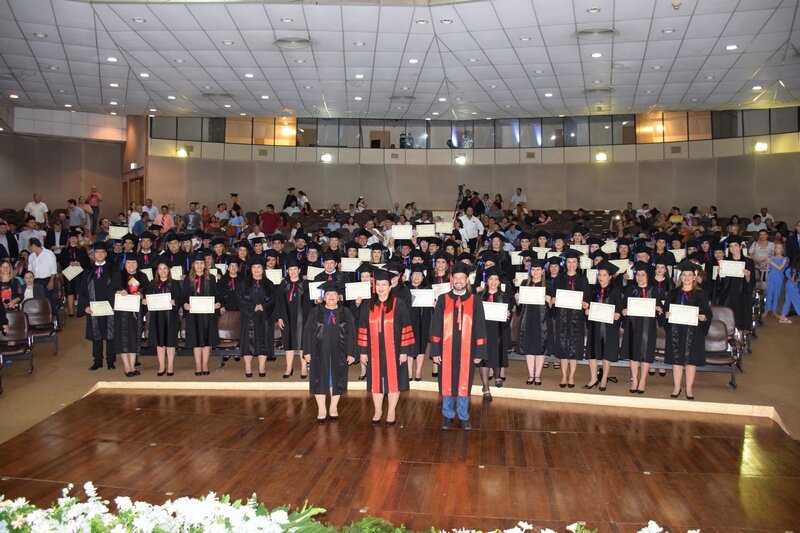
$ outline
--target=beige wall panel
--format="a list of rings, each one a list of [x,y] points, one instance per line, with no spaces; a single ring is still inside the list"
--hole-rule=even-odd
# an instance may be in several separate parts
[[[750,216],[754,213],[754,203],[755,185],[754,176],[756,156],[743,156],[719,158],[717,176],[718,204],[719,212],[725,214],[734,214]]]
[[[639,171],[639,204],[648,202],[651,206],[655,206],[662,210],[670,208],[674,203],[673,163],[666,161],[653,161],[649,162],[638,162]]]

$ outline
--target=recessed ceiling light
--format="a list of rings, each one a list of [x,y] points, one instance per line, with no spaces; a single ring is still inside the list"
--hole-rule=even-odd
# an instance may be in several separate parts
[[[657,70],[661,70],[663,67],[660,65],[654,65],[650,67],[652,68],[650,69]]]
[[[254,76],[254,74],[252,73],[245,73],[244,77],[245,76],[247,78],[253,78]]]
[[[441,113],[438,112],[432,112],[432,115],[437,116]]]
[[[110,112],[110,115],[116,116],[118,114],[115,112]]]
[[[16,94],[11,94],[10,93],[9,98],[13,99],[17,99],[20,97]]]
[[[72,105],[70,104],[64,104],[64,107],[67,108],[72,108]]]
[[[289,23],[293,22],[294,19],[290,17],[283,17],[279,20],[284,23]]]
[[[562,118],[566,115],[562,114],[557,115],[561,118]]]
[[[504,105],[505,108],[509,108],[513,107],[509,104]]]
[[[269,99],[269,96],[267,95],[263,95],[262,94],[261,99]]]
[[[595,52],[591,54],[592,59],[593,58],[598,58],[602,57],[602,53],[596,52]]]
[[[207,85],[203,87],[205,91],[206,90],[210,90],[211,88],[212,87]]]
[[[366,43],[363,41],[355,41],[353,44],[356,46],[361,47],[365,46]]]
[[[531,40],[531,37],[529,36],[520,36],[519,39],[520,41],[527,42]]]
[[[48,65],[46,68],[51,71],[58,71],[60,67],[52,65]]]
[[[756,90],[755,91],[763,89],[761,85],[754,85],[752,88],[752,90]]]
[[[32,34],[38,38],[46,38],[47,36],[48,35],[40,32],[36,32]]]
[[[440,102],[444,102],[448,99],[445,97],[439,97],[438,100]]]
[[[226,108],[230,108],[231,106],[231,104],[224,104],[225,109]]]
[[[548,98],[553,96],[553,94],[551,93],[545,93],[544,96]]]
[[[430,121],[431,119],[430,117],[426,117],[425,119],[426,121]]]
[[[469,62],[477,62],[478,60],[477,58],[471,57],[466,60]]]
[[[241,116],[246,116],[246,113],[245,112],[241,112],[240,115]]]
[[[648,94],[652,94],[653,92],[653,90],[649,89],[645,91],[647,95]]]
[[[227,46],[230,46],[234,44],[234,41],[232,40],[226,40],[228,39],[220,41],[222,42],[220,43]]]
[[[58,89],[57,93],[58,92],[60,94],[66,94],[66,90],[62,89]]]
[[[358,96],[354,97],[354,100],[357,101],[361,101],[362,99],[362,97],[361,96]]]
[[[401,110],[404,108],[401,106],[395,106],[395,109]]]
[[[492,118],[490,117],[486,117],[486,120],[492,120]]]
[[[107,61],[113,63],[117,62],[119,60],[115,57],[107,57]]]
[[[308,90],[312,89],[313,87],[310,85],[305,85],[304,88]]]
[[[185,62],[186,61],[182,58],[177,58],[173,61],[176,63],[181,64]]]
[[[715,76],[711,75],[707,75],[709,76],[705,76],[706,81],[707,80],[711,80],[715,79]]]
[[[414,58],[412,58],[407,61],[411,64],[415,64],[418,63],[418,59]]]
[[[730,45],[725,46],[726,50],[730,51],[737,50],[738,48],[738,46],[734,44],[730,44]]]
[[[593,80],[593,84],[600,84],[603,82],[600,80]]]
[[[364,74],[355,74],[354,78],[357,79],[362,79],[364,78]]]
[[[409,87],[408,86],[405,86],[401,87],[401,90],[406,91],[410,90],[409,89]]]
[[[691,100],[692,102],[696,102],[699,100],[696,98],[692,98]]]
[[[133,16],[132,21],[136,23],[141,24],[146,22],[146,19],[145,19],[141,17],[134,17]]]
[[[149,112],[153,113],[156,112],[156,108],[151,108],[150,107]]]
[[[536,74],[540,74],[544,73],[544,71],[540,69],[536,69],[538,70],[534,70],[535,75]]]
[[[109,104],[113,106],[116,106],[118,103],[115,101],[110,101]]]
[[[605,125],[604,128],[605,129],[610,129],[610,126],[609,125]]]
[[[474,111],[469,114],[473,115],[477,115],[478,113]]]
[[[675,29],[673,28],[664,28],[662,31],[662,33],[667,34],[671,34],[675,32]]]
[[[414,21],[419,25],[423,25],[428,23],[428,20],[426,19],[421,18]]]
[[[149,78],[149,73],[143,72],[138,75],[142,78]]]
[[[600,12],[601,10],[601,8],[597,7],[592,7],[586,10],[588,13],[595,14]]]
[[[1,126],[0,128],[0,132],[4,131],[4,130]]]
[[[173,95],[169,95],[167,96],[168,100],[174,100],[177,98]]]
[[[442,19],[439,21],[443,24],[450,24],[454,21],[453,20],[446,18]]]
[[[306,60],[304,59],[296,59],[295,62],[299,64],[302,64],[306,62]]]

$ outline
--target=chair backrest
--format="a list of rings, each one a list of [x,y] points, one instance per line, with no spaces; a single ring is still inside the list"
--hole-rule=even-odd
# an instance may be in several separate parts
[[[659,352],[664,352],[666,348],[666,333],[664,329],[658,326],[657,331],[656,342],[656,350]]]
[[[53,324],[52,307],[48,298],[32,298],[23,302],[22,309],[28,316],[28,322],[30,326],[35,327],[49,326]]]
[[[6,312],[9,328],[8,333],[4,336],[0,336],[0,342],[19,343],[27,340],[29,336],[29,326],[27,314],[23,311],[19,310],[12,310]]]
[[[240,312],[238,311],[226,311],[225,315],[219,317],[218,322],[219,338],[225,340],[239,340],[241,335]]]
[[[721,320],[713,319],[710,325],[709,331],[705,339],[705,351],[711,353],[726,352],[729,346],[728,341],[728,329],[725,323]]]
[[[713,319],[722,321],[726,326],[729,332],[732,336],[735,332],[735,316],[732,308],[723,306],[712,306]]]

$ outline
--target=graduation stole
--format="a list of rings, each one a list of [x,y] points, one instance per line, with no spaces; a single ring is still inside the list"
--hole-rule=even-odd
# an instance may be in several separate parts
[[[453,362],[452,358],[459,357],[459,376],[456,396],[469,396],[469,378],[472,372],[470,364],[472,338],[474,295],[470,294],[468,298],[461,303],[459,296],[452,297],[446,294],[443,325],[443,355],[450,354],[450,360],[442,359],[442,396],[453,396],[452,383]],[[459,323],[461,334],[461,354],[453,354],[453,335],[454,317]],[[456,300],[459,300],[460,308],[456,310]]]
[[[382,330],[384,334],[384,344],[386,355],[386,367],[388,391],[394,391],[399,390],[398,383],[395,340],[394,331],[394,305],[391,311],[385,311],[385,305],[382,303],[369,310],[370,346],[371,386],[371,393],[381,393],[380,372],[380,334]]]

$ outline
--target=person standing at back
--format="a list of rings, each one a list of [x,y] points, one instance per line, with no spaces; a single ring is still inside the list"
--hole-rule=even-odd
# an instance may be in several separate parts
[[[527,199],[521,188],[518,187],[515,192],[511,197],[510,202],[510,210],[512,211],[516,210],[517,205],[522,204],[527,205]]]
[[[45,203],[42,200],[41,194],[37,193],[33,193],[33,201],[30,202],[24,207],[23,211],[35,218],[36,222],[43,226],[46,226],[48,222],[49,209]]]
[[[101,193],[99,193],[96,185],[92,185],[90,191],[86,195],[86,200],[92,211],[92,223],[91,230],[92,234],[96,234],[97,226],[99,222],[100,204],[103,200]]]

